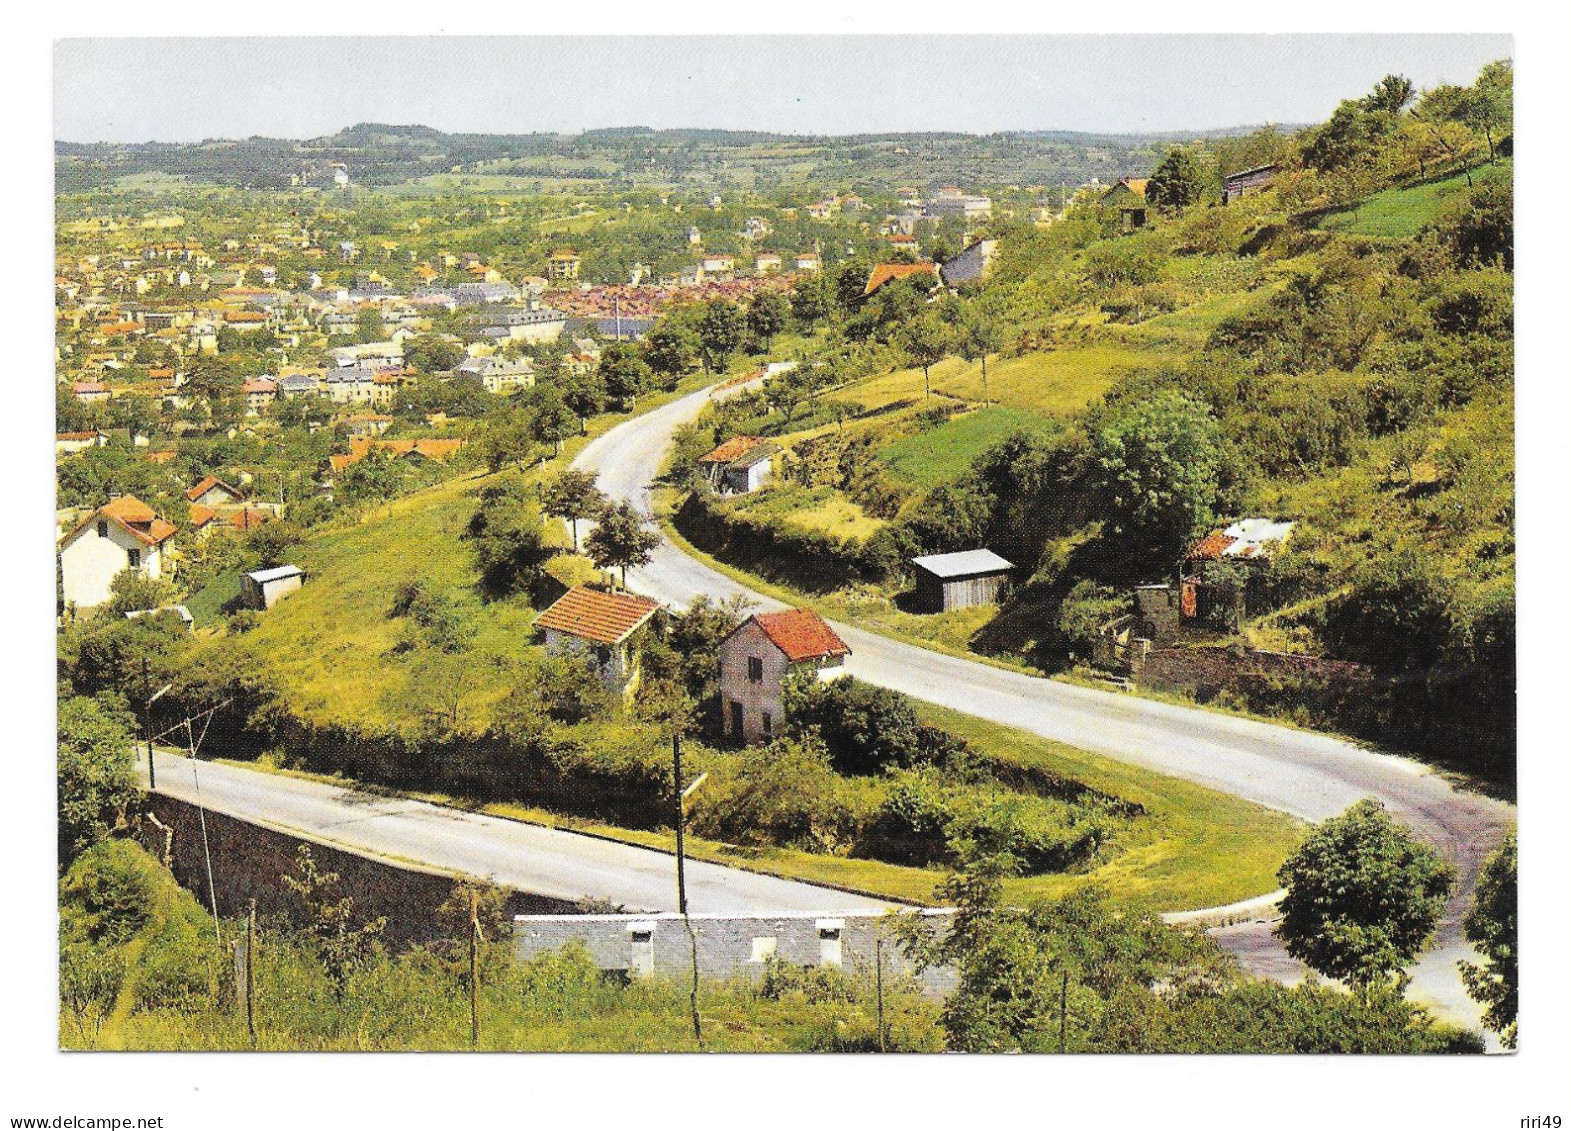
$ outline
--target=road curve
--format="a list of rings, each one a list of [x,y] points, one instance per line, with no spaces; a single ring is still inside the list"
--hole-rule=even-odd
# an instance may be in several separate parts
[[[157,792],[256,824],[399,864],[410,859],[441,870],[490,879],[504,887],[563,900],[611,899],[637,912],[676,909],[674,856],[651,849],[360,789],[161,753],[156,756]],[[695,913],[768,914],[820,912],[831,914],[882,911],[895,903],[691,859],[685,869],[690,910]]]
[[[843,624],[833,624],[854,652],[847,666],[858,677],[920,699],[1025,730],[1225,792],[1310,821],[1324,820],[1364,797],[1374,797],[1443,853],[1457,869],[1459,883],[1433,946],[1412,969],[1412,995],[1450,1019],[1477,1026],[1480,1012],[1463,990],[1455,962],[1472,954],[1462,937],[1461,922],[1483,860],[1516,819],[1513,805],[1455,789],[1422,762],[1372,751],[1331,737],[1221,713],[1075,686],[946,655]],[[596,473],[601,490],[651,516],[650,492],[675,429],[696,417],[715,392],[706,388],[617,426],[590,443],[573,462],[573,467]],[[702,593],[721,600],[738,594],[763,610],[783,608],[781,603],[749,589],[662,540],[649,565],[628,572],[628,587],[672,605],[685,606]],[[1253,971],[1286,981],[1301,977],[1304,969],[1283,953],[1267,923],[1251,923],[1214,931],[1219,942]]]

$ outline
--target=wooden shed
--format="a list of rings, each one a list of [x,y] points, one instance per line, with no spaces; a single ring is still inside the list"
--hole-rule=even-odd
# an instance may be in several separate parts
[[[961,552],[911,558],[916,580],[916,605],[919,611],[936,612],[999,603],[1007,596],[1012,563],[986,548]]]

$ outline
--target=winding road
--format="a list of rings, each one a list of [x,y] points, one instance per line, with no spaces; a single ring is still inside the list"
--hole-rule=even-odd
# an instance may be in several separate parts
[[[1204,785],[1310,821],[1328,819],[1362,797],[1373,797],[1431,843],[1456,867],[1459,882],[1434,944],[1413,967],[1410,995],[1447,1019],[1477,1027],[1480,1011],[1464,992],[1455,963],[1473,955],[1460,930],[1481,863],[1516,819],[1513,805],[1456,789],[1428,767],[1410,759],[1379,753],[1330,737],[1225,714],[1075,686],[946,655],[840,623],[833,625],[854,652],[847,667],[858,677],[921,699]],[[696,417],[716,393],[713,388],[698,391],[615,427],[586,446],[572,466],[596,473],[601,489],[614,500],[627,500],[653,521],[650,494],[675,430]],[[662,540],[648,566],[628,571],[629,588],[675,606],[685,606],[701,594],[722,600],[738,595],[764,611],[785,607],[777,601],[751,590]],[[1266,921],[1213,929],[1213,936],[1250,971],[1287,982],[1302,977],[1305,969],[1283,952]]]

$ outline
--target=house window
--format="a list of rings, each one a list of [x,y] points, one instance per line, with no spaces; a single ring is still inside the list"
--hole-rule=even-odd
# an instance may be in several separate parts
[[[100,538],[107,538],[109,533],[107,520],[100,520],[97,524],[97,533]]]
[[[772,714],[765,710],[762,714],[762,727],[763,733],[767,736],[773,736],[773,725]]]
[[[763,682],[763,661],[761,657],[750,657],[748,659],[748,679],[752,682]]]
[[[139,569],[141,565],[141,553],[139,549],[130,549],[128,552],[128,559],[129,567],[133,569]]]

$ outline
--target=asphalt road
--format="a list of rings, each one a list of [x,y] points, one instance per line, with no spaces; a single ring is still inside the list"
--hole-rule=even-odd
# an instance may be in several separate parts
[[[1456,789],[1418,761],[1375,752],[1331,737],[1219,713],[1034,677],[935,652],[836,622],[834,626],[853,651],[848,670],[860,678],[922,699],[1214,788],[1312,822],[1333,816],[1361,798],[1372,797],[1438,848],[1457,869],[1459,885],[1432,948],[1414,965],[1411,995],[1449,1018],[1476,1026],[1480,1011],[1465,994],[1454,964],[1472,953],[1461,936],[1461,917],[1469,903],[1479,867],[1515,819],[1515,806]],[[650,490],[676,427],[696,417],[712,394],[704,389],[619,425],[585,447],[573,466],[596,473],[601,490],[650,514]],[[683,553],[666,540],[646,567],[629,571],[628,587],[672,605],[684,606],[702,593],[721,600],[739,594],[763,612],[783,607]],[[1303,968],[1283,952],[1267,922],[1256,922],[1214,930],[1213,935],[1251,971],[1288,982],[1303,976]]]
[[[638,912],[676,909],[675,858],[670,854],[588,836],[401,798],[223,764],[160,753],[156,757],[158,792],[260,825],[398,863],[414,861],[442,870],[489,878],[503,886],[563,900],[610,899]],[[697,913],[774,914],[789,912],[837,913],[884,910],[893,904],[812,885],[689,859],[686,878],[690,911]]]

